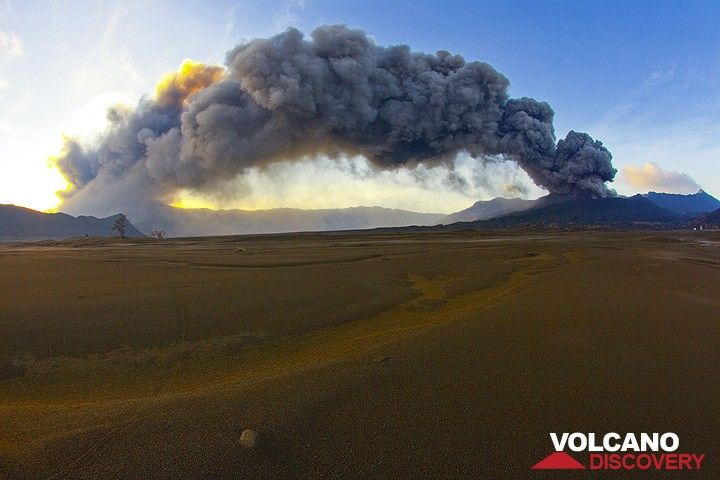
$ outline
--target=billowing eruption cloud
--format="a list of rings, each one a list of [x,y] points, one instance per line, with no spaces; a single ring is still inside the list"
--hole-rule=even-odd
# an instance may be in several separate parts
[[[220,182],[240,176],[246,169],[311,156],[362,155],[379,168],[411,167],[421,163],[432,165],[451,161],[462,151],[476,157],[493,156],[516,162],[539,185],[556,194],[603,196],[611,194],[605,184],[616,176],[609,151],[587,134],[572,131],[556,144],[553,125],[553,111],[548,104],[528,98],[510,99],[507,92],[509,80],[486,63],[468,61],[442,50],[433,55],[412,51],[406,46],[380,47],[361,30],[335,25],[316,28],[308,40],[295,28],[267,39],[256,39],[228,51],[225,67],[208,66],[190,61],[184,62],[179,71],[162,79],[153,97],[145,96],[134,110],[115,108],[109,112],[110,128],[95,146],[85,147],[70,138],[56,163],[72,185],[66,202],[99,202],[121,196],[161,198],[179,189],[211,190]]]

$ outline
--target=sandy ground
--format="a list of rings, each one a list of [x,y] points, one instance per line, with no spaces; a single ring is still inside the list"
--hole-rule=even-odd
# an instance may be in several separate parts
[[[91,240],[0,246],[0,479],[87,478],[559,478],[529,469],[552,450],[548,432],[676,432],[683,451],[707,453],[703,471],[666,478],[720,478],[720,234],[695,232],[480,234],[476,232],[443,234],[307,234],[131,242]],[[247,427],[259,432],[258,447],[247,450],[238,441]],[[601,478],[588,472],[562,473],[562,478]],[[657,473],[634,472],[627,478],[659,478]],[[600,477],[625,478],[617,472]]]

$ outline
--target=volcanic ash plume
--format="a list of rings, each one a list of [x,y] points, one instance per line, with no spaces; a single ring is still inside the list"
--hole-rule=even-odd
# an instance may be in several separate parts
[[[412,167],[421,163],[432,165],[451,161],[462,151],[475,157],[494,156],[516,162],[537,184],[556,194],[607,196],[610,192],[604,183],[614,179],[610,152],[587,134],[572,131],[556,144],[552,121],[554,113],[549,104],[528,98],[510,99],[507,93],[509,81],[485,62],[467,62],[461,57],[441,50],[434,55],[411,51],[407,46],[380,47],[362,31],[336,25],[318,27],[308,40],[295,28],[267,39],[257,39],[236,47],[227,53],[226,67],[208,66],[190,61],[184,62],[179,71],[162,79],[153,96],[145,96],[134,110],[115,108],[109,111],[110,128],[95,146],[86,147],[69,138],[56,163],[72,186],[66,203],[114,202],[117,198],[162,198],[180,189],[211,190],[224,180],[235,178],[249,168],[311,156],[361,155],[380,168]]]

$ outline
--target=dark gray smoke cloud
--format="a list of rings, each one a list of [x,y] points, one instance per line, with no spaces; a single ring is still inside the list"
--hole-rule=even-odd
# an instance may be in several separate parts
[[[448,162],[464,151],[476,157],[497,156],[516,162],[539,185],[556,194],[603,196],[610,194],[605,183],[614,179],[610,152],[587,134],[572,131],[556,144],[553,125],[553,111],[548,104],[528,98],[510,99],[507,92],[509,80],[486,63],[468,61],[442,50],[433,55],[411,51],[408,46],[379,47],[362,31],[335,25],[316,28],[308,40],[295,28],[270,38],[251,41],[228,51],[225,70],[198,64],[184,64],[180,72],[162,81],[154,97],[144,97],[133,111],[115,109],[110,112],[111,127],[98,144],[86,149],[70,139],[57,163],[74,188],[66,201],[97,202],[104,185],[118,194],[117,184],[143,190],[127,193],[154,199],[181,188],[208,189],[253,167],[315,155],[362,155],[378,167],[389,168]]]

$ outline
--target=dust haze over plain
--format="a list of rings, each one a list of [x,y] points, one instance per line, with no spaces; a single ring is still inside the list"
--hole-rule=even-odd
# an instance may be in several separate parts
[[[269,38],[256,39],[237,46],[227,53],[225,67],[185,61],[178,72],[163,77],[153,95],[144,96],[134,109],[118,106],[108,110],[109,129],[91,146],[69,138],[55,162],[72,187],[65,194],[60,208],[72,211],[95,209],[138,210],[183,189],[210,193],[250,169],[316,156],[336,159],[359,154],[379,169],[414,168],[419,165],[451,165],[457,155],[465,152],[480,161],[487,158],[516,162],[537,185],[557,194],[599,197],[615,195],[605,184],[616,176],[608,149],[585,133],[572,131],[556,143],[551,106],[530,98],[509,98],[509,80],[487,63],[467,60],[443,50],[430,54],[412,51],[407,45],[379,47],[364,31],[337,25],[316,27],[308,40],[294,28]]]

